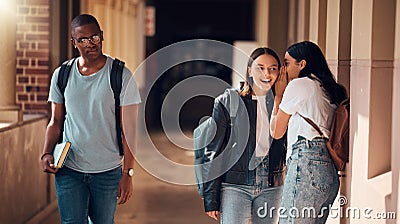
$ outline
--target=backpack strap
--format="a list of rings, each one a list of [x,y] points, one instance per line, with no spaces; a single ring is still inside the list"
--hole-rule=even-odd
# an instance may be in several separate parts
[[[61,67],[60,68],[58,76],[57,85],[60,90],[63,97],[64,99],[64,95],[65,89],[67,85],[68,80],[70,71],[73,64],[76,59],[77,58],[73,58],[62,63]]]
[[[310,119],[305,117],[300,114],[299,115],[309,123],[322,137],[326,137],[323,134],[323,133],[317,125]],[[344,100],[341,103],[337,104],[338,107],[342,105],[345,105],[347,110],[347,108],[350,102],[350,99],[348,98]]]
[[[116,127],[117,141],[120,155],[123,156],[122,132],[121,124],[120,105],[120,95],[122,87],[122,75],[125,63],[119,59],[115,58],[113,62],[111,71],[110,76],[110,81],[114,96],[115,104],[115,113]]]
[[[62,97],[64,101],[64,109],[63,107],[64,113],[64,118],[63,122],[64,122],[66,113],[65,103],[65,99],[64,95],[68,80],[70,71],[74,62],[77,59],[75,58],[63,62],[60,68],[58,76],[57,85],[61,93]],[[58,143],[62,143],[63,139],[63,137],[64,125],[61,126],[60,136],[58,140]]]
[[[232,117],[234,119],[236,117],[239,105],[239,97],[238,93],[236,89],[227,89],[226,92],[228,93],[229,97],[229,113],[232,121]]]
[[[310,119],[305,117],[300,114],[299,115],[311,125],[322,137],[326,137],[323,135],[323,133],[317,125]]]
[[[346,109],[350,109],[348,107],[350,103],[350,98],[346,98],[346,99],[342,101],[339,105],[343,105],[346,106]]]

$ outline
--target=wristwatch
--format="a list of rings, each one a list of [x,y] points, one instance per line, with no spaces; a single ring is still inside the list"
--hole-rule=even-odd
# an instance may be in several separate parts
[[[134,175],[134,169],[132,168],[128,168],[130,169],[125,169],[124,168],[123,173],[126,174],[131,177]]]

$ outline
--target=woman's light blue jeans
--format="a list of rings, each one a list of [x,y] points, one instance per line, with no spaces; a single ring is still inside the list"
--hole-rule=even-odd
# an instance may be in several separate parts
[[[256,169],[256,178],[255,185],[252,186],[222,183],[221,196],[221,224],[246,224],[250,223],[255,224],[274,224],[278,223],[277,209],[279,208],[280,204],[282,190],[282,186],[274,187],[268,187],[268,160]]]
[[[90,216],[90,221],[96,224],[114,224],[114,214],[116,210],[116,206],[119,182],[122,176],[122,172],[121,167],[105,172],[99,173],[84,173],[72,170],[66,167],[62,167],[55,175],[56,193],[61,220],[62,224],[87,224]]]
[[[299,140],[292,146],[293,150],[287,162],[288,170],[284,184],[281,203],[282,209],[279,213],[280,217],[279,224],[290,223],[302,223],[306,224],[325,223],[330,211],[330,207],[333,203],[337,195],[339,188],[339,177],[326,147],[326,140],[322,138],[315,138],[311,141],[299,136]]]

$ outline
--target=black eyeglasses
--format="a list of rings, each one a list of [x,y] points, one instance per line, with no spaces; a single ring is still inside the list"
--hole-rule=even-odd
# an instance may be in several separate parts
[[[81,45],[85,46],[89,44],[90,41],[93,44],[98,44],[101,40],[101,39],[100,35],[96,35],[98,34],[92,36],[87,38],[87,37],[77,39],[73,38],[79,45]]]

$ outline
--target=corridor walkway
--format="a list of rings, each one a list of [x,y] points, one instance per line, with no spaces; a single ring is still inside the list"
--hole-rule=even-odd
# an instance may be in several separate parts
[[[195,186],[180,186],[164,182],[154,177],[148,173],[136,163],[134,181],[134,196],[127,204],[118,206],[115,221],[116,224],[202,224],[217,223],[203,213],[203,209],[202,202],[197,193]],[[160,152],[166,157],[176,162],[187,164],[193,163],[193,155],[186,151],[177,149],[173,144],[169,142],[165,136],[157,134],[152,137]],[[41,222],[44,224],[60,224],[58,211],[54,211],[51,215]],[[142,145],[139,147],[147,147]],[[156,162],[153,166],[157,166]]]

